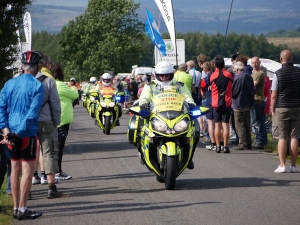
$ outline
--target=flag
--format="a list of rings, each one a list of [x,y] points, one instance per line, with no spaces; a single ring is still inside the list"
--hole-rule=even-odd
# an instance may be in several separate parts
[[[26,42],[30,44],[29,45],[30,50],[31,50],[32,38],[32,27],[31,16],[29,12],[26,12],[23,19],[24,30],[26,41]]]
[[[146,32],[151,39],[154,45],[156,46],[163,56],[166,56],[166,46],[162,38],[158,28],[152,15],[146,8],[147,18],[145,25]]]
[[[177,45],[176,46],[175,28],[175,24],[173,12],[172,0],[154,0],[160,11],[160,12],[163,17],[171,39],[174,47],[175,49]],[[176,49],[176,53],[177,51],[177,49]]]

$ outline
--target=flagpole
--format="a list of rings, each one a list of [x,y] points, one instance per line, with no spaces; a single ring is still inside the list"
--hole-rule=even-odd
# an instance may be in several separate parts
[[[177,51],[177,47],[176,32],[175,20],[173,6],[173,2],[171,1],[172,8],[173,18],[174,29],[175,39],[175,47],[176,51],[175,49],[176,59],[176,63],[175,67],[177,67],[175,69],[179,68],[178,67],[178,59],[177,54],[178,56]]]
[[[222,50],[222,56],[225,48],[225,47],[227,35],[229,25],[231,14],[233,2],[233,0],[232,0],[230,9],[229,16],[227,24],[226,33],[225,32],[224,42]]]

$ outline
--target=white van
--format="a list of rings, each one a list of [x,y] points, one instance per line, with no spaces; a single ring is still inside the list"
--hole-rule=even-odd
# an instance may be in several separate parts
[[[143,75],[150,74],[154,74],[154,68],[150,67],[139,67],[136,65],[134,66],[132,66],[131,76],[132,75]]]

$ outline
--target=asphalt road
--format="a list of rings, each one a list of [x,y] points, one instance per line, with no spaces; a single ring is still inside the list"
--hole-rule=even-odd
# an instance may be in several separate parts
[[[278,164],[278,156],[255,150],[239,151],[231,150],[230,154],[219,154],[206,150],[203,145],[199,144],[194,157],[195,169],[185,171],[178,177],[175,190],[171,191],[165,190],[164,185],[156,181],[155,176],[140,164],[137,151],[134,146],[128,143],[126,133],[129,116],[125,114],[120,120],[121,126],[113,129],[110,135],[105,135],[94,123],[82,106],[76,106],[75,110],[74,121],[70,126],[70,130],[63,158],[63,171],[74,176],[71,180],[59,182],[56,187],[65,194],[63,198],[47,200],[47,185],[34,185],[32,189],[33,200],[28,202],[29,209],[43,211],[43,216],[35,220],[14,221],[14,224],[70,225],[85,224],[120,224],[124,225],[129,224],[157,225],[164,224],[222,224],[226,225],[241,224],[262,224],[266,225],[283,224],[300,224],[300,173],[294,174],[289,173],[277,174],[273,172]]]

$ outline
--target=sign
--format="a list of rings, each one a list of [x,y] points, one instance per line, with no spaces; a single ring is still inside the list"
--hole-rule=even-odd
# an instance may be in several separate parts
[[[168,111],[179,111],[183,108],[182,107],[184,100],[184,96],[178,93],[166,92],[157,95],[153,97],[153,101],[155,109],[159,112]]]
[[[171,39],[164,39],[164,41],[166,45],[166,51],[167,55],[165,56],[163,56],[155,47],[155,53],[154,51],[155,57],[155,64],[156,64],[161,61],[165,61],[169,62],[173,65],[176,65],[176,50],[174,45]],[[183,39],[178,39],[176,40],[177,44],[177,49],[178,65],[182,63],[185,63],[185,40]]]

